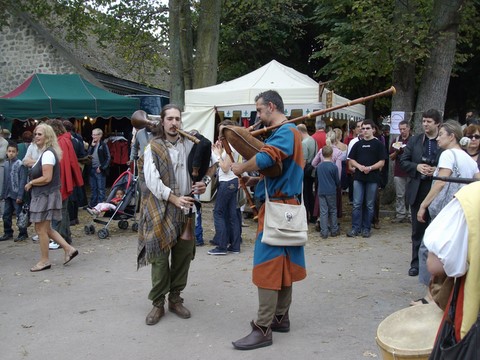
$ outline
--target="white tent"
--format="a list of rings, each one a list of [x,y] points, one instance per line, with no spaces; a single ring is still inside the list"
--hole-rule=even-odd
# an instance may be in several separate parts
[[[316,110],[320,110],[325,108],[327,90],[323,92],[322,99],[319,99],[319,83],[307,76],[274,60],[262,67],[241,77],[215,86],[185,91],[185,112],[183,116],[184,128],[188,130],[195,129],[200,131],[203,135],[212,140],[214,135],[215,117],[215,108],[219,111],[223,111],[227,115],[240,110],[243,117],[250,117],[250,113],[255,110],[254,97],[264,90],[277,90],[284,100],[286,116],[289,116],[292,110],[302,110],[304,115]],[[364,118],[365,110],[364,105],[354,105],[354,106],[335,111],[333,116],[347,120],[352,118],[357,119]],[[347,99],[334,94],[332,106],[347,103]]]
[[[260,92],[268,90],[277,90],[284,101],[286,115],[290,116],[292,110],[302,110],[303,115],[325,108],[326,98],[326,90],[322,95],[322,99],[319,99],[319,84],[309,77],[291,68],[285,66],[274,60],[258,69],[237,79],[213,86],[185,91],[185,111],[182,115],[183,128],[187,130],[196,129],[204,136],[213,141],[215,126],[215,111],[224,111],[225,116],[230,116],[235,111],[240,111],[243,117],[250,118],[251,111],[256,111],[254,99]],[[354,105],[354,106],[335,111],[335,114],[326,114],[331,117],[346,119],[363,119],[365,112],[364,105]],[[332,107],[350,101],[335,94],[334,93]],[[210,201],[210,189],[200,199]]]

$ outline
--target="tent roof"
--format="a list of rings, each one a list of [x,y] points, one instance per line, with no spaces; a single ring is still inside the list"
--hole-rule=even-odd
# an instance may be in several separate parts
[[[273,89],[279,92],[285,104],[295,104],[318,103],[319,84],[308,76],[299,72],[272,59],[272,61],[256,70],[241,77],[218,85],[197,89],[185,91],[185,106],[195,108],[209,106],[226,106],[248,104],[252,104],[254,97],[263,91]]]
[[[77,74],[34,74],[16,89],[0,98],[0,112],[8,119],[17,119],[40,118],[46,117],[81,118],[85,116],[94,117],[128,117],[139,108],[139,100],[118,95],[107,91],[95,86]]]

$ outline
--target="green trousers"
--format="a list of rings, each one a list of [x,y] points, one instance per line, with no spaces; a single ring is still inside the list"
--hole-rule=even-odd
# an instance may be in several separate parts
[[[195,246],[195,241],[191,240],[187,241],[179,239],[169,252],[159,255],[151,264],[151,270],[152,288],[148,296],[155,306],[163,306],[167,292],[169,294],[168,300],[174,303],[181,302],[180,293],[186,287],[190,263],[194,256]]]
[[[290,306],[292,298],[292,286],[288,287],[284,287],[280,290],[275,290],[260,288],[258,288],[258,292],[259,304],[258,314],[256,323],[261,326],[269,327],[275,315],[279,317],[283,316],[288,310]]]

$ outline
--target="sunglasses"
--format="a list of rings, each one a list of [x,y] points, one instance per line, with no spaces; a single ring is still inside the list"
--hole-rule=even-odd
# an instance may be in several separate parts
[[[480,135],[467,135],[466,137],[470,139],[480,140]]]
[[[40,133],[34,133],[35,136],[41,136],[44,134]]]
[[[369,127],[363,127],[360,129],[365,130],[370,130],[373,128]]]

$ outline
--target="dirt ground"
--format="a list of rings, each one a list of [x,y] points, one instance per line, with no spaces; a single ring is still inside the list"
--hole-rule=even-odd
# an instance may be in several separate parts
[[[73,227],[74,243],[81,254],[68,265],[63,267],[63,250],[49,251],[53,269],[37,273],[28,271],[39,258],[39,246],[30,240],[19,243],[0,241],[0,357],[5,360],[26,359],[74,360],[79,359],[200,359],[360,359],[381,358],[375,339],[377,328],[383,319],[397,310],[407,307],[410,301],[424,295],[416,279],[407,275],[411,249],[409,224],[390,224],[389,212],[382,211],[381,230],[373,230],[371,238],[348,238],[344,236],[322,240],[311,224],[309,241],[306,248],[308,278],[294,285],[294,299],[290,310],[291,330],[288,334],[274,333],[272,346],[247,352],[235,351],[230,342],[250,333],[249,322],[256,317],[257,301],[256,289],[250,281],[256,225],[250,218],[245,221],[241,253],[237,255],[211,256],[206,253],[210,246],[198,247],[196,257],[191,266],[189,283],[183,294],[185,305],[192,311],[192,318],[184,320],[169,312],[156,326],[145,326],[145,316],[152,307],[147,298],[150,285],[150,268],[136,269],[136,234],[131,229],[121,230],[114,221],[109,227],[112,236],[101,241],[96,235],[84,235],[83,228],[89,216],[81,210],[81,224]],[[203,205],[204,238],[207,242],[213,237],[212,202]],[[346,205],[342,222],[342,234],[349,230],[351,207]]]

